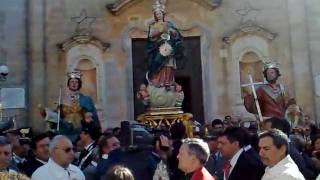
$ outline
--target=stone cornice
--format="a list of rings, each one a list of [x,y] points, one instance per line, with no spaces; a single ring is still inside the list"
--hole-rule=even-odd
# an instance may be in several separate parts
[[[118,15],[126,9],[130,7],[135,4],[140,2],[144,0],[118,0],[112,3],[108,3],[106,6],[107,9],[114,15]],[[212,10],[220,6],[222,0],[191,0],[206,8],[210,10]]]
[[[255,35],[259,36],[268,40],[272,40],[276,38],[277,34],[270,31],[260,26],[256,23],[252,21],[248,21],[233,31],[233,32],[226,36],[222,39],[224,43],[229,44],[230,44],[239,38],[248,35]]]
[[[94,36],[90,35],[75,35],[61,43],[57,44],[58,48],[63,51],[67,51],[73,47],[78,45],[81,44],[91,44],[96,46],[100,49],[104,51],[110,47],[110,43],[106,43],[100,40]]]

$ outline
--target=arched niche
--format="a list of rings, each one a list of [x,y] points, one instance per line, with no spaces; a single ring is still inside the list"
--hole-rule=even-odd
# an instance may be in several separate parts
[[[93,36],[87,35],[89,36],[75,36],[70,38],[64,42],[58,45],[62,53],[66,63],[65,73],[78,69],[82,72],[83,76],[83,86],[81,90],[84,94],[91,96],[95,102],[97,109],[100,121],[104,121],[103,115],[105,110],[102,107],[107,104],[104,92],[106,88],[106,80],[103,59],[103,55],[106,50],[110,45],[99,40]]]
[[[248,22],[241,26],[229,35],[223,38],[223,40],[230,55],[227,59],[227,69],[228,77],[226,81],[228,89],[229,98],[229,102],[232,107],[233,114],[248,114],[244,107],[243,103],[241,87],[242,82],[240,81],[242,80],[247,83],[245,76],[249,73],[245,74],[245,70],[241,71],[242,69],[240,67],[247,68],[251,67],[255,73],[260,74],[262,70],[261,62],[265,59],[271,57],[270,50],[272,42],[276,36],[276,34],[269,31],[262,27],[257,25],[252,22]],[[256,77],[255,81],[261,80],[261,75],[255,75]],[[247,66],[244,64],[247,63]]]
[[[263,72],[263,62],[260,58],[256,53],[252,51],[249,51],[247,52],[241,56],[239,63],[240,76],[240,84],[248,84],[250,83],[249,78],[248,79],[249,73],[252,77],[254,82],[262,82],[264,81]],[[242,98],[243,96],[243,91],[245,87],[241,87],[240,85]],[[249,88],[251,87],[246,87]]]

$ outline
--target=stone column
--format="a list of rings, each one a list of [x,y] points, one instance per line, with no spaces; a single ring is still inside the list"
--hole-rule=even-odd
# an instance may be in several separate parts
[[[298,105],[302,107],[304,112],[311,115],[311,117],[314,117],[314,98],[312,78],[311,70],[311,66],[309,57],[308,46],[307,29],[305,5],[304,1],[298,0],[287,0],[288,8],[288,14],[289,30],[291,41],[292,66],[293,72],[294,86],[295,94]]]
[[[29,0],[28,6],[29,22],[28,26],[29,30],[29,60],[28,58],[29,64],[28,86],[29,92],[28,96],[29,100],[29,121],[35,131],[40,131],[44,126],[44,122],[41,117],[37,107],[41,103],[44,107],[47,103],[46,96],[47,89],[46,88],[46,79],[47,75],[46,60],[46,43],[45,39],[46,33],[45,34],[46,26],[46,0]]]

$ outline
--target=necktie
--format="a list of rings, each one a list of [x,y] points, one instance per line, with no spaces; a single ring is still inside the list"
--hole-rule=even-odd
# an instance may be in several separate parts
[[[227,161],[229,160],[225,161],[224,166],[224,175],[226,180],[229,178],[229,174],[232,166],[231,165],[229,161]]]

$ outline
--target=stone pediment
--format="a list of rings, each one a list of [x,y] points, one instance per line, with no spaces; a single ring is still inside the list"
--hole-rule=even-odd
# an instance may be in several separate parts
[[[81,44],[91,44],[96,46],[100,49],[104,51],[110,47],[110,43],[106,43],[100,40],[94,36],[90,35],[75,35],[61,43],[57,44],[57,45],[60,50],[67,51],[73,47],[78,45]]]
[[[144,0],[117,0],[114,2],[108,3],[106,6],[106,7],[112,14],[117,15],[118,15],[126,9],[134,5],[135,4],[140,2]],[[216,8],[221,4],[222,0],[190,0],[188,1],[193,1],[206,8],[210,10],[212,10]]]
[[[270,31],[261,26],[256,23],[252,21],[248,21],[240,26],[231,33],[223,38],[223,42],[224,42],[227,44],[229,44],[233,42],[237,39],[244,36],[249,35],[256,35],[261,37],[267,40],[274,40],[277,35],[277,34]]]

